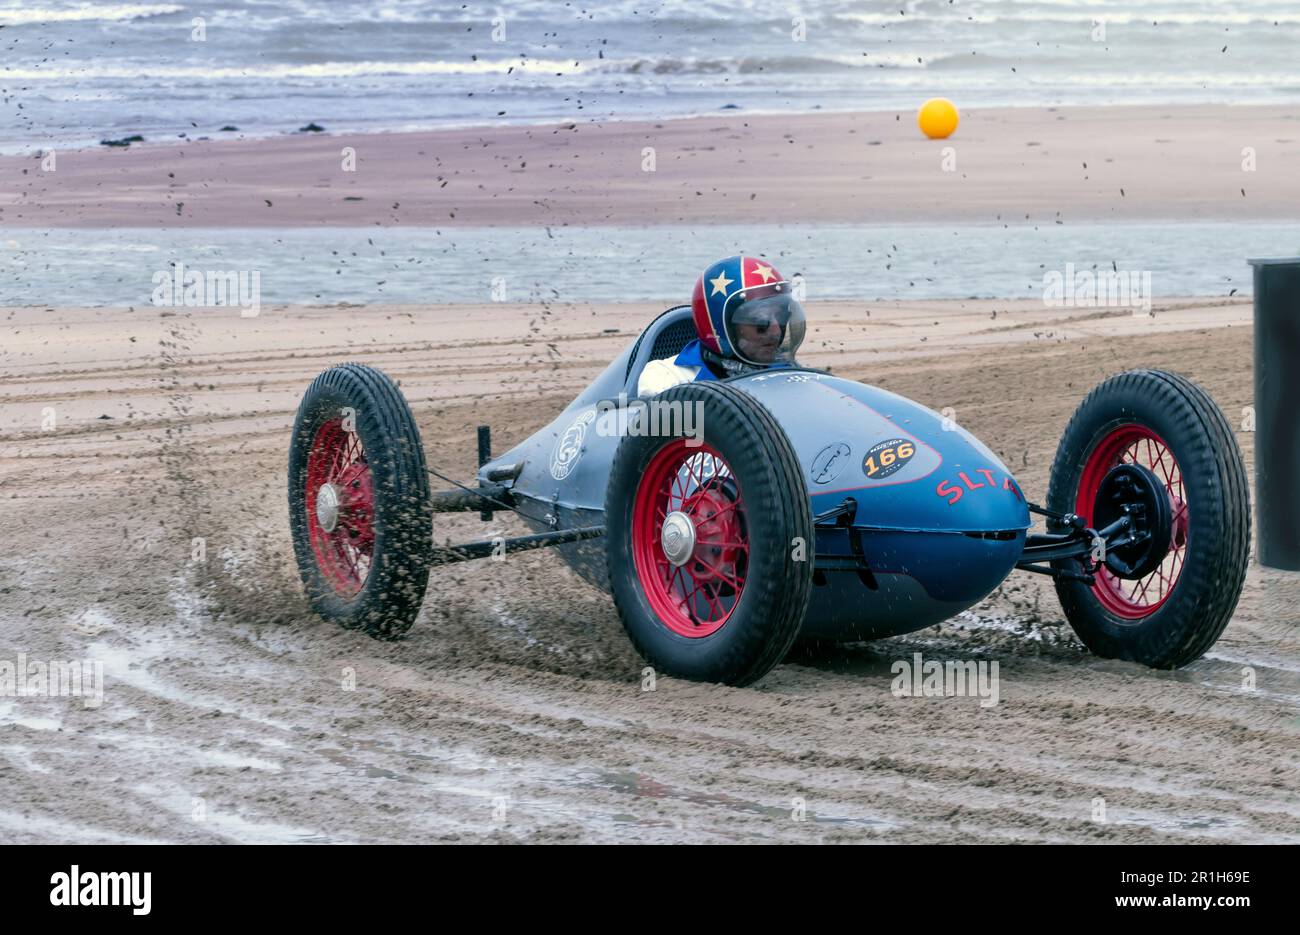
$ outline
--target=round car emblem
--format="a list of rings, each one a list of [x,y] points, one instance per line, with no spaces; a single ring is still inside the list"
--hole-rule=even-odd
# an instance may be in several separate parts
[[[820,451],[813,460],[810,473],[814,483],[821,485],[827,484],[837,478],[849,462],[850,447],[842,441],[827,446]]]
[[[549,465],[551,476],[556,480],[564,480],[572,471],[582,454],[587,431],[591,423],[595,420],[597,413],[593,408],[582,413],[572,422],[563,434],[558,437],[552,451]]]
[[[666,556],[672,565],[680,566],[686,563],[694,552],[696,541],[695,527],[688,515],[680,511],[673,511],[665,517],[661,532],[661,545]]]
[[[324,532],[329,533],[333,532],[337,524],[339,516],[339,495],[333,484],[325,483],[318,489],[315,511],[317,519]]]

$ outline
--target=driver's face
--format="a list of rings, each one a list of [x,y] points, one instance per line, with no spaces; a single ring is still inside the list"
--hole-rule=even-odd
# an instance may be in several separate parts
[[[760,364],[770,364],[775,360],[782,340],[782,329],[774,319],[761,324],[735,324],[739,349],[743,357]]]

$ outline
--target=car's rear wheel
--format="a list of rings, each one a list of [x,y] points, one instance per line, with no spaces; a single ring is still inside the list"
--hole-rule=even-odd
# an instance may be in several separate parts
[[[1058,578],[1056,587],[1065,615],[1083,642],[1098,655],[1135,661],[1159,668],[1177,668],[1199,657],[1215,642],[1231,618],[1241,591],[1248,562],[1250,535],[1248,480],[1237,443],[1223,414],[1202,389],[1179,375],[1151,369],[1122,373],[1100,384],[1080,405],[1063,434],[1052,469],[1047,505],[1055,511],[1080,514],[1090,528],[1099,525],[1107,476],[1120,464],[1138,464],[1152,473],[1169,506],[1168,543],[1160,542],[1164,557],[1138,577],[1119,575],[1103,563],[1095,573],[1095,584]],[[1058,562],[1057,567],[1079,570],[1074,560]]]
[[[418,429],[399,388],[382,372],[359,364],[344,364],[324,372],[311,384],[298,409],[289,452],[289,512],[295,552],[300,574],[313,609],[326,619],[385,638],[400,636],[413,624],[425,594],[432,548],[428,475]]]
[[[607,551],[611,589],[621,619],[636,649],[658,670],[684,678],[742,685],[760,678],[786,654],[802,626],[810,591],[814,542],[809,500],[799,463],[786,436],[769,412],[755,398],[727,384],[699,383],[676,387],[653,398],[652,406],[693,407],[703,437],[627,435],[620,444],[612,466],[605,504]]]

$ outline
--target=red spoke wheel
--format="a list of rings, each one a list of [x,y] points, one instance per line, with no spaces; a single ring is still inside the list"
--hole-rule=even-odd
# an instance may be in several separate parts
[[[352,598],[362,589],[368,575],[374,549],[374,496],[372,475],[359,437],[355,431],[346,431],[342,417],[323,422],[318,429],[307,457],[305,501],[309,541],[320,571],[341,597]]]
[[[617,450],[606,495],[606,542],[611,588],[622,622],[637,649],[653,666],[668,674],[706,681],[746,684],[760,678],[785,655],[801,628],[808,601],[814,543],[809,500],[800,465],[783,431],[763,405],[734,385],[708,382],[678,386],[649,400],[650,405],[699,406],[694,424],[703,426],[703,438],[627,435]],[[669,424],[656,418],[649,424]]]
[[[1161,484],[1169,502],[1172,519],[1169,541],[1160,545],[1168,550],[1159,567],[1139,578],[1122,578],[1103,564],[1096,575],[1094,590],[1099,601],[1112,613],[1122,618],[1139,619],[1146,617],[1162,606],[1174,589],[1185,563],[1189,520],[1189,515],[1180,467],[1165,441],[1146,425],[1120,425],[1099,441],[1089,456],[1080,481],[1074,512],[1084,517],[1090,527],[1099,528],[1101,524],[1095,509],[1103,480],[1111,469],[1120,464],[1138,464],[1150,469]]]
[[[1084,643],[1098,655],[1135,661],[1163,669],[1185,665],[1207,651],[1230,621],[1244,581],[1250,545],[1248,482],[1238,446],[1225,417],[1204,391],[1183,376],[1145,369],[1120,374],[1102,383],[1084,400],[1065,430],[1053,465],[1048,500],[1051,509],[1079,514],[1094,529],[1100,524],[1098,497],[1107,476],[1119,464],[1136,464],[1152,472],[1170,508],[1169,541],[1158,543],[1164,553],[1157,566],[1136,576],[1122,576],[1103,563],[1094,575],[1094,585],[1059,578],[1056,586],[1065,614]],[[1059,568],[1079,571],[1077,562],[1070,560],[1056,563]]]
[[[289,507],[296,559],[312,608],[325,618],[382,637],[397,637],[413,624],[424,596],[432,550],[428,477],[418,430],[401,392],[385,374],[363,365],[345,364],[320,374],[305,394],[294,425],[289,458]]]
[[[682,438],[660,448],[649,464],[637,489],[632,531],[633,553],[638,576],[657,617],[672,631],[688,638],[706,637],[722,628],[741,598],[748,569],[748,535],[741,492],[731,470],[720,454],[709,446],[691,446]]]

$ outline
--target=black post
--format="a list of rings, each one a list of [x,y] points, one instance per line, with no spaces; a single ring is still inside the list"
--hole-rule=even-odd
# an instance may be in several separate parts
[[[1255,447],[1256,503],[1259,564],[1285,570],[1300,570],[1300,502],[1295,495],[1295,483],[1300,474],[1300,257],[1249,260],[1254,269]]]
[[[490,425],[478,425],[477,430],[477,463],[480,468],[491,459],[491,442]],[[480,511],[480,519],[485,522],[490,521],[493,516],[492,510]]]

